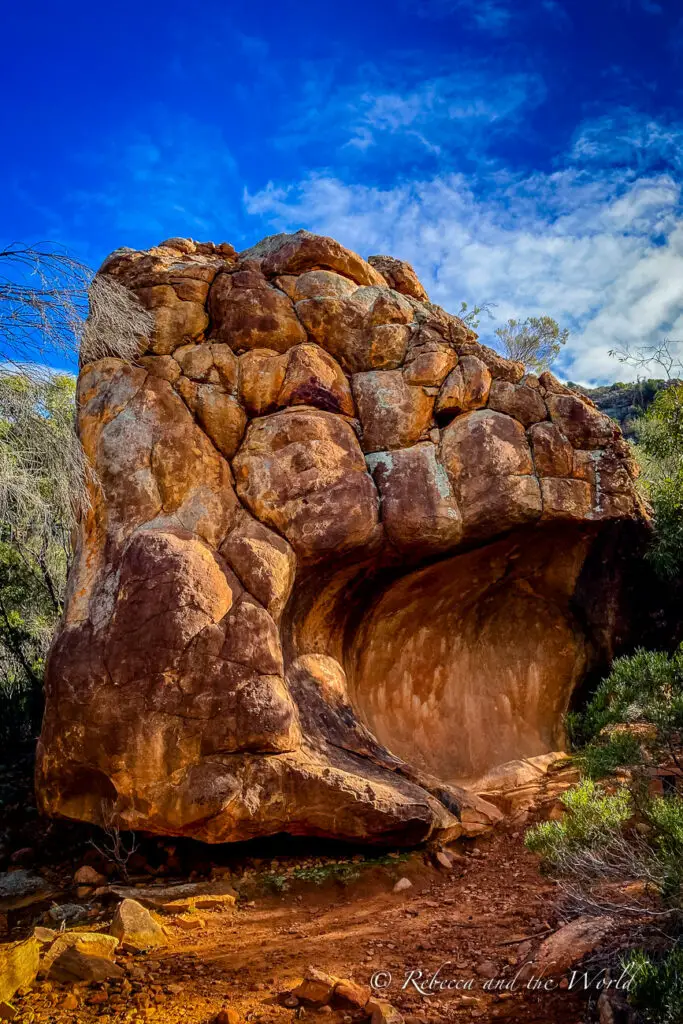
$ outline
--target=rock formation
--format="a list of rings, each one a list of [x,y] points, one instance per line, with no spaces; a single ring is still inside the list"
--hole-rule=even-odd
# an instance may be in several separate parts
[[[461,320],[430,303],[411,266],[383,255],[364,260],[329,238],[301,232],[271,237],[239,255],[229,246],[172,239],[147,252],[117,250],[99,270],[131,290],[156,319],[135,366],[112,355],[82,366],[78,383],[79,433],[94,473],[91,504],[81,523],[64,620],[51,652],[47,674],[47,710],[39,748],[37,782],[43,809],[52,814],[220,842],[285,831],[396,844],[476,832],[496,817],[496,810],[462,787],[505,762],[546,753],[563,745],[562,717],[576,684],[610,655],[619,633],[623,531],[644,528],[628,446],[610,420],[548,373],[535,377],[481,344]]]

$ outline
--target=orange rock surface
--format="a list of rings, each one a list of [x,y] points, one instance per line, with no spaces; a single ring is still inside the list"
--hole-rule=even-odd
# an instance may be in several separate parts
[[[38,754],[37,786],[46,812],[98,822],[113,817],[124,827],[222,842],[285,831],[382,843],[407,843],[482,831],[500,814],[467,790],[467,783],[508,762],[544,754],[563,746],[562,718],[572,693],[588,671],[605,663],[618,639],[626,531],[645,530],[646,519],[633,486],[634,464],[615,424],[547,372],[538,378],[484,346],[460,319],[431,304],[410,266],[388,257],[361,258],[330,239],[299,232],[270,237],[246,252],[174,238],[147,252],[117,250],[99,270],[128,287],[156,319],[134,366],[112,355],[81,367],[78,390],[80,436],[94,471],[91,506],[81,522],[65,617],[48,661],[46,715]]]

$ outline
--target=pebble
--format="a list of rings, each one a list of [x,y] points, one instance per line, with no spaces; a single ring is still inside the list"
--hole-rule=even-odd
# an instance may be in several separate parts
[[[236,1009],[230,1007],[222,1009],[217,1015],[215,1019],[215,1024],[240,1024],[240,1016]]]

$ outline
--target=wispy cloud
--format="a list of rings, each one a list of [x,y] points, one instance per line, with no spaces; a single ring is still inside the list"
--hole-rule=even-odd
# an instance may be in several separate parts
[[[640,171],[663,165],[683,172],[683,123],[664,123],[652,117],[628,108],[622,108],[583,123],[575,135],[571,155],[573,159],[581,163],[588,161],[606,166],[637,167]]]
[[[288,230],[303,227],[333,235],[360,253],[386,252],[412,261],[435,301],[456,310],[461,300],[497,302],[497,320],[549,312],[573,330],[560,367],[565,377],[589,383],[628,375],[608,354],[611,349],[626,342],[639,343],[670,335],[683,336],[683,217],[680,182],[666,171],[641,173],[617,165],[591,171],[569,163],[554,172],[517,176],[501,170],[478,178],[449,173],[386,188],[347,183],[319,173],[285,188],[272,185],[244,199],[250,213],[276,228]],[[658,137],[666,137],[676,129],[658,125]],[[491,335],[495,324],[481,326]]]
[[[399,161],[426,158],[476,149],[477,159],[493,147],[497,140],[520,126],[526,113],[541,104],[545,97],[545,87],[542,77],[534,71],[509,73],[496,66],[495,62],[463,59],[457,71],[426,74],[423,64],[406,60],[401,64],[364,65],[353,80],[338,82],[332,68],[310,67],[301,98],[280,136],[280,147],[304,149],[315,142],[316,152],[331,157],[345,150],[348,158],[352,151],[360,158],[387,160],[389,151]]]

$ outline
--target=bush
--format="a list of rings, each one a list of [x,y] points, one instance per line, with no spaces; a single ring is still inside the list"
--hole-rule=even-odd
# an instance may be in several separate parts
[[[587,850],[598,850],[610,845],[632,813],[632,799],[627,789],[621,788],[611,795],[590,779],[584,779],[560,798],[567,813],[562,821],[545,821],[534,826],[526,833],[525,844],[529,850],[540,855],[551,866],[559,866],[575,853]]]
[[[683,1019],[683,948],[677,946],[666,955],[655,959],[642,950],[632,952],[624,962],[624,966],[633,980],[629,995],[629,1001],[634,1008],[640,1012],[642,1020],[650,1024],[680,1024]]]
[[[648,554],[648,559],[659,576],[668,580],[673,580],[680,576],[683,568],[683,470],[679,469],[675,474],[651,485],[648,491],[648,496],[653,510],[655,526],[655,540]]]
[[[643,474],[643,487],[653,510],[655,531],[648,557],[657,572],[663,579],[674,580],[683,573],[683,384],[674,384],[659,391],[645,416],[639,420],[636,430],[638,444],[637,451]]]
[[[657,861],[661,866],[661,890],[663,898],[670,904],[680,905],[683,888],[683,797],[657,797],[648,802],[644,811],[646,819],[652,830],[652,843]]]
[[[659,743],[670,744],[679,730],[683,729],[683,646],[670,656],[666,652],[650,651],[639,649],[632,655],[615,659],[610,673],[599,685],[593,697],[582,714],[575,713],[567,717],[567,725],[573,745],[578,747],[596,740],[606,727],[620,724],[645,723],[655,726]],[[626,741],[609,740],[616,743],[613,753],[627,754]]]
[[[619,767],[637,765],[642,759],[641,745],[637,737],[628,732],[615,732],[604,742],[592,742],[582,751],[578,759],[582,771],[589,778],[595,780],[603,778],[611,774]]]

